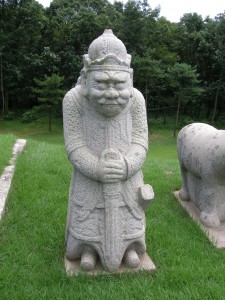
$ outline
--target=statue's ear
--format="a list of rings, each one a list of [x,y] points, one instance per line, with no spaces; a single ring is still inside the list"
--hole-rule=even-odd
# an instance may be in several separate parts
[[[133,69],[130,69],[130,97],[133,97]]]
[[[82,87],[81,89],[82,93],[86,98],[87,94],[87,83],[86,83],[87,81],[86,70],[83,69],[81,72],[80,81],[81,87]]]

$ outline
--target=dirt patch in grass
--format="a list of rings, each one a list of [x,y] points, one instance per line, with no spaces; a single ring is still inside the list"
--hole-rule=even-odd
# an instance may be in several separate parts
[[[171,170],[169,169],[165,169],[167,170],[164,170],[164,173],[168,175],[171,175],[175,173]]]

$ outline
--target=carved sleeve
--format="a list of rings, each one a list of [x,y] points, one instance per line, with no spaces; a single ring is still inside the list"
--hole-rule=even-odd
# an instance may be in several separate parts
[[[79,103],[76,98],[81,96],[77,93],[76,88],[67,93],[63,101],[63,114],[64,132],[65,144],[68,157],[74,167],[80,171],[83,175],[91,179],[97,180],[97,172],[98,157],[96,157],[86,145],[86,141],[84,136],[83,129],[82,107]]]
[[[140,170],[145,160],[148,147],[148,129],[146,113],[145,101],[143,95],[139,91],[135,90],[133,95],[134,99],[132,111],[132,143],[130,151],[125,155],[125,159],[127,164],[127,179],[133,175]]]

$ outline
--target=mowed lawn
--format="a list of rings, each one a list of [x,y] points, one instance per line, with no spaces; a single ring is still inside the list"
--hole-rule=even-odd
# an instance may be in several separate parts
[[[25,151],[18,157],[13,183],[7,203],[6,213],[0,223],[0,299],[117,299],[225,299],[225,251],[215,249],[195,222],[191,220],[185,211],[177,202],[172,193],[181,186],[180,172],[176,152],[176,142],[172,137],[172,132],[153,130],[150,139],[150,150],[143,168],[146,183],[150,183],[153,187],[156,197],[146,212],[147,230],[146,235],[147,251],[157,268],[156,272],[152,275],[144,272],[134,274],[110,275],[95,277],[83,275],[69,278],[66,274],[63,263],[64,251],[64,238],[69,184],[72,170],[65,153],[61,128],[51,134],[44,132],[38,135],[29,133],[28,141]],[[15,134],[19,137],[25,137],[21,129]]]
[[[0,133],[0,175],[3,171],[5,166],[6,167],[9,163],[10,159],[12,155],[12,149],[14,142],[15,144],[16,138],[13,134],[1,135]]]

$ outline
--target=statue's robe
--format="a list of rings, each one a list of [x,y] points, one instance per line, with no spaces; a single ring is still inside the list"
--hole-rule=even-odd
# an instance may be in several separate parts
[[[110,189],[110,184],[102,183],[95,179],[94,167],[89,157],[75,163],[73,170],[72,178],[70,188],[67,224],[67,247],[73,247],[74,255],[78,259],[80,257],[85,245],[89,245],[93,247],[99,255],[104,266],[110,269],[110,264],[119,266],[123,257],[124,253],[128,247],[133,247],[139,253],[144,253],[146,249],[145,242],[145,217],[144,210],[140,204],[140,188],[143,184],[143,176],[139,166],[138,157],[139,153],[135,153],[136,157],[133,161],[129,161],[129,151],[133,145],[138,145],[144,150],[145,156],[148,148],[148,135],[145,102],[141,93],[137,90],[133,88],[133,95],[130,99],[126,107],[116,116],[111,118],[105,117],[96,112],[86,97],[82,96],[81,87],[82,86],[78,85],[66,94],[63,103],[63,112],[65,143],[68,156],[72,163],[71,157],[73,152],[80,148],[89,149],[94,156],[98,159],[105,149],[114,149],[120,152],[126,160],[128,172],[127,179],[118,183],[113,183],[111,191],[111,201],[108,190],[105,194],[105,188]],[[89,171],[91,175],[85,174]],[[92,170],[87,171],[88,168]]]

